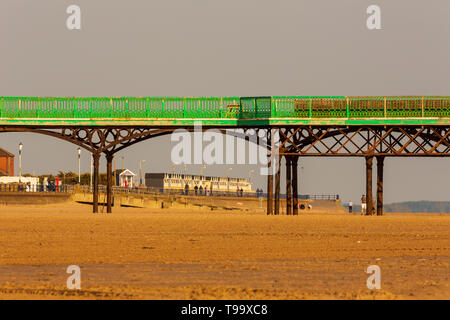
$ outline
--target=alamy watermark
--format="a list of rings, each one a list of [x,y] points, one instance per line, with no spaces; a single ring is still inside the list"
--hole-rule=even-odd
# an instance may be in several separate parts
[[[71,274],[67,279],[66,284],[68,289],[72,290],[77,289],[77,290],[81,289],[81,270],[79,266],[75,265],[71,265],[67,267],[66,273]]]
[[[365,273],[370,274],[366,282],[367,288],[371,290],[376,289],[378,290],[381,289],[381,268],[377,265],[369,265]]]
[[[279,134],[277,129],[230,129],[222,130],[212,129],[204,130],[200,124],[194,126],[194,132],[183,129],[179,129],[173,132],[171,136],[171,142],[176,144],[172,147],[171,154],[171,160],[173,164],[178,165],[184,164],[189,165],[194,164],[198,165],[229,164],[239,164],[260,165],[260,175],[270,175],[274,174],[278,163],[279,147],[280,143]]]
[[[66,21],[66,27],[70,30],[80,30],[81,28],[81,8],[77,5],[71,5],[67,7],[66,12],[69,16]]]
[[[66,23],[66,27],[70,30],[81,30],[81,9],[79,5],[72,4],[67,7],[66,12],[69,16],[67,18]],[[367,7],[366,12],[369,16],[368,16],[366,21],[366,25],[369,30],[381,30],[381,10],[380,6],[374,4]]]
[[[369,30],[380,30],[381,28],[381,8],[377,5],[371,5],[367,8],[366,13],[369,14],[369,15],[366,21],[366,25]]]

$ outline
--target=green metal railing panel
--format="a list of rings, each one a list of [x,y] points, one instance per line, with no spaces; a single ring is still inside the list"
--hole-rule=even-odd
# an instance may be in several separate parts
[[[384,101],[384,97],[348,97],[349,113],[349,118],[384,118],[385,116]]]
[[[271,118],[271,110],[272,104],[271,97],[240,97],[240,119],[252,119]]]
[[[245,119],[254,119],[256,116],[256,98],[253,98],[247,97],[245,98],[241,98],[240,101],[240,118]]]
[[[304,99],[295,97],[272,97],[272,117],[277,118],[292,118],[290,117],[309,118],[309,108],[308,99]]]
[[[272,116],[279,118],[325,118],[337,118],[346,117],[346,98],[342,96],[325,96],[321,97],[315,96],[298,97],[280,96],[272,97]]]
[[[216,119],[218,124],[220,119],[227,120],[251,120],[286,119],[286,123],[310,121],[314,119],[320,120],[337,119],[345,120],[372,119],[372,123],[387,123],[387,119],[413,119],[450,118],[450,97],[443,96],[375,97],[314,96],[275,96],[271,97],[79,97],[68,98],[54,97],[0,97],[0,119],[39,119],[92,119],[94,124],[98,121],[107,119],[123,121],[137,119],[173,119],[175,124],[184,123],[185,119]]]
[[[397,97],[386,97],[383,103],[386,109],[386,113],[385,117],[397,118],[422,117],[422,98],[420,97],[403,98]]]
[[[316,98],[311,100],[311,118],[345,118],[347,115],[347,102],[345,98]]]
[[[450,97],[424,97],[423,100],[423,116],[426,117],[433,117],[446,118],[450,117]]]

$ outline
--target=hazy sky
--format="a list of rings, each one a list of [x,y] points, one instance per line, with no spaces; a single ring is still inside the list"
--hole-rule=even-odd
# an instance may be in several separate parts
[[[159,96],[345,95],[450,95],[450,41],[450,2],[446,0],[327,0],[160,0],[144,1],[80,0],[74,1],[56,0],[1,0],[0,8],[0,96]],[[412,200],[450,200],[448,182],[450,178],[449,159],[410,159],[388,158],[385,164],[385,202]],[[360,158],[302,158],[300,193],[305,194],[340,194],[344,201],[359,199],[364,190],[364,160]],[[19,142],[24,142],[23,171],[41,173],[56,172],[60,170],[77,170],[76,146],[56,139],[34,134],[9,134],[1,133],[0,146],[16,154]],[[144,172],[169,171],[171,143],[168,137],[143,142],[124,151],[126,167],[138,173],[138,159],[145,159]],[[381,7],[382,30],[369,31],[366,26],[366,7],[374,3]],[[81,6],[81,30],[71,31],[66,28],[66,9],[71,3]],[[232,176],[247,176],[252,166],[233,166]],[[225,174],[227,165],[206,168],[205,174]],[[82,152],[82,171],[89,171],[88,152]],[[254,175],[256,187],[265,187],[265,177]],[[189,172],[199,173],[199,166],[189,166]]]

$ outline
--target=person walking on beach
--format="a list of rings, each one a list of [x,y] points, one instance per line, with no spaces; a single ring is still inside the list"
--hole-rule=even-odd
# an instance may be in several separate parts
[[[353,203],[351,200],[348,205],[349,207],[349,213],[352,213],[353,209]]]
[[[365,215],[366,213],[367,208],[366,199],[366,195],[363,194],[361,198],[361,215]]]

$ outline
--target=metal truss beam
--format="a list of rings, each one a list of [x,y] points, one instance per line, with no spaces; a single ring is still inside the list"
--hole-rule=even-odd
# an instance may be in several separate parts
[[[435,157],[450,156],[450,127],[411,127],[407,126],[383,127],[376,126],[374,127],[296,127],[280,128],[280,138],[279,151],[281,156],[396,156]]]

